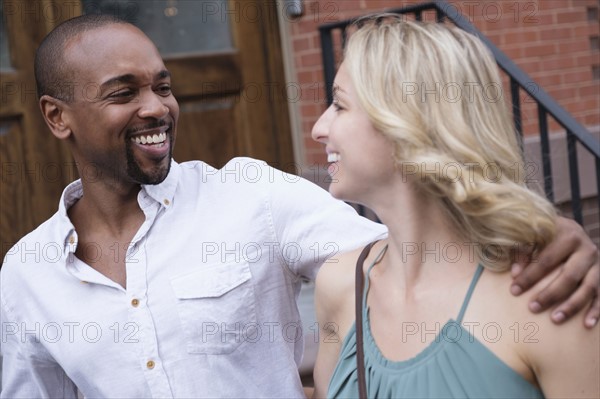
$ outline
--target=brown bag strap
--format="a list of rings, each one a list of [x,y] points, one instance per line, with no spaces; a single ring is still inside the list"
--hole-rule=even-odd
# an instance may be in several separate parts
[[[359,399],[367,399],[366,381],[364,363],[363,334],[363,316],[362,307],[363,297],[364,281],[363,264],[371,249],[376,242],[373,242],[366,246],[361,253],[357,261],[356,267],[355,294],[355,314],[356,334],[357,356],[357,371],[358,377]]]

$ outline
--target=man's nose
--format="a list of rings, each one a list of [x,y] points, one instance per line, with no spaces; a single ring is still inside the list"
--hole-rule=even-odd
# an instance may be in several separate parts
[[[152,91],[149,93],[147,93],[141,96],[140,97],[141,104],[138,113],[140,117],[144,119],[147,118],[161,119],[165,117],[169,112],[169,108],[162,102],[162,97]]]

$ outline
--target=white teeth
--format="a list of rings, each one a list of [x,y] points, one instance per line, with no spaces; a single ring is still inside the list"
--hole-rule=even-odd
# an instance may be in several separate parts
[[[136,136],[131,138],[131,142],[132,141],[138,144],[157,144],[166,141],[167,136],[165,132],[157,134],[144,136]]]
[[[330,162],[336,162],[340,160],[340,154],[336,153],[329,153],[327,157],[327,161]]]

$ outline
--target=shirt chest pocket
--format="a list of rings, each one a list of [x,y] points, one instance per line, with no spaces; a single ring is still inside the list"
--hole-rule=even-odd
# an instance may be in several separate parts
[[[173,277],[170,282],[177,300],[177,308],[184,332],[187,339],[187,351],[191,353],[212,354],[225,354],[233,352],[243,342],[254,339],[256,332],[256,319],[255,304],[251,272],[248,263],[232,263],[206,266],[202,266],[200,270],[187,274]]]

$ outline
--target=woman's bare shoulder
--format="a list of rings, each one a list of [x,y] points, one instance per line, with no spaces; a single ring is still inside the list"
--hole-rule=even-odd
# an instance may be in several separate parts
[[[484,272],[467,310],[470,331],[498,357],[528,380],[537,383],[548,396],[571,397],[575,396],[586,397],[591,391],[594,395],[598,387],[589,387],[589,370],[598,370],[598,352],[600,348],[598,328],[587,330],[583,326],[584,311],[561,325],[554,324],[549,317],[554,308],[535,314],[530,311],[529,304],[536,294],[553,281],[561,271],[557,269],[541,281],[529,291],[515,297],[509,292],[512,279],[510,273]],[[556,383],[566,379],[576,381],[576,384]],[[582,387],[582,391],[575,391],[577,383]]]
[[[364,248],[358,248],[353,251],[337,254],[324,263],[317,276],[317,288],[324,297],[333,301],[339,300],[348,296],[354,296],[355,288],[355,277],[357,261]],[[378,242],[373,247],[364,262],[362,270],[366,270],[366,266],[370,264],[384,245],[384,242]]]
[[[342,340],[350,329],[355,320],[355,276],[356,264],[362,250],[362,247],[353,251],[339,254],[329,259],[321,268],[317,276],[315,294],[315,304],[317,312],[317,317],[322,327],[336,334]]]

